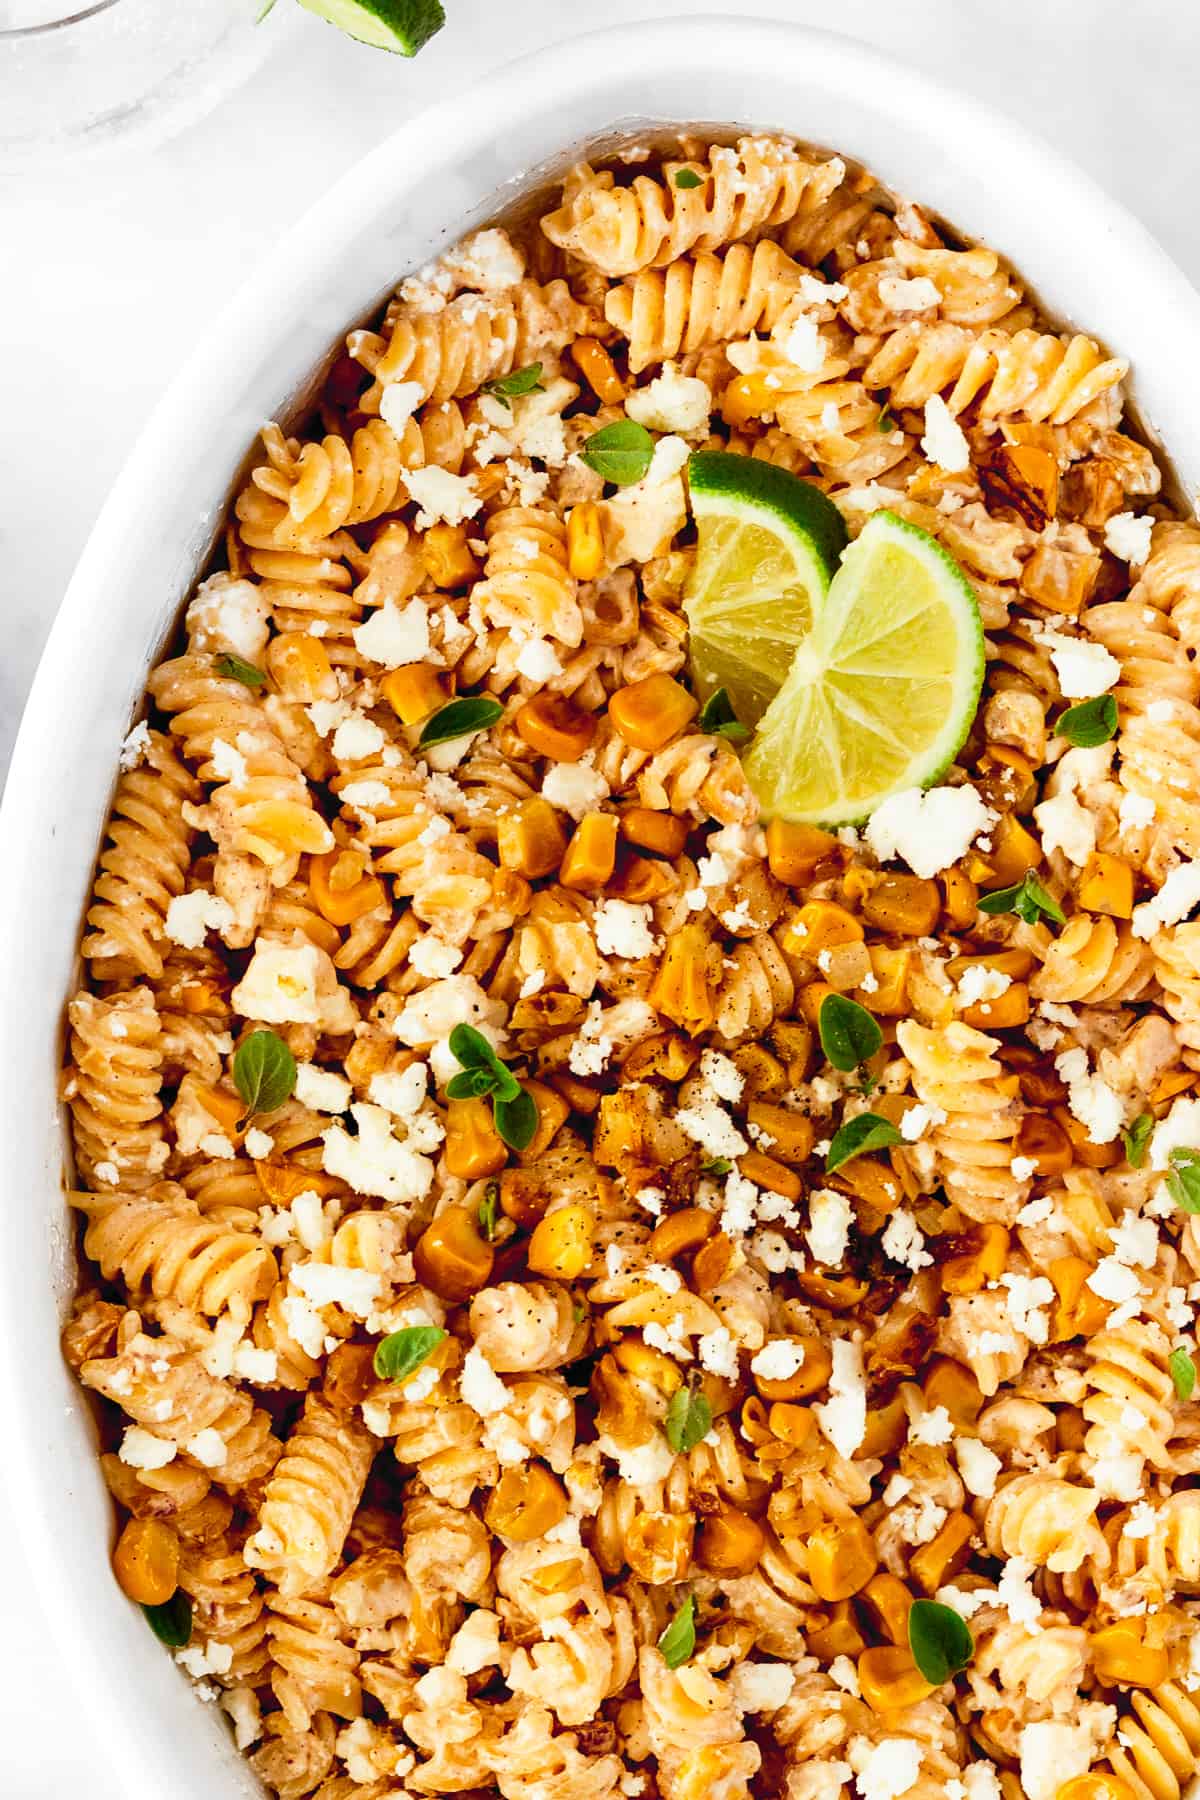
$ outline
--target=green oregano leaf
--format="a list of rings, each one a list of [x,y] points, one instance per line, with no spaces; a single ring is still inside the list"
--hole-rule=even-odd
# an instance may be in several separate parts
[[[1065,916],[1058,904],[1032,872],[1028,871],[1019,884],[983,895],[977,902],[979,911],[991,915],[1011,912],[1028,924],[1035,924],[1041,914],[1059,924],[1065,924]]]
[[[677,189],[692,190],[703,186],[705,178],[695,171],[689,168],[681,168],[674,175],[674,185]]]
[[[541,362],[534,362],[510,373],[484,382],[480,391],[496,398],[511,410],[511,399],[532,393],[545,391],[542,379],[543,366]]]
[[[1140,1168],[1144,1161],[1147,1146],[1156,1121],[1154,1115],[1148,1111],[1140,1114],[1127,1129],[1122,1129],[1121,1135],[1129,1165],[1134,1168]]]
[[[519,1083],[484,1035],[465,1023],[452,1028],[448,1041],[451,1052],[471,1079],[479,1078],[473,1086],[453,1092],[449,1086],[447,1092],[453,1098],[494,1093],[503,1100],[514,1101],[521,1091]],[[458,1083],[462,1077],[452,1077],[452,1083]]]
[[[1055,733],[1077,747],[1096,747],[1112,739],[1118,729],[1118,711],[1116,701],[1112,694],[1106,693],[1070,707],[1060,715],[1053,728]]]
[[[879,1050],[883,1042],[882,1031],[868,1010],[844,995],[832,993],[826,995],[821,1004],[818,1021],[820,1040],[827,1060],[840,1071],[847,1072],[857,1069]]]
[[[1200,1214],[1200,1153],[1192,1149],[1180,1148],[1171,1151],[1170,1158],[1173,1167],[1166,1177],[1167,1190],[1183,1212],[1190,1214]]]
[[[974,1652],[974,1641],[966,1621],[951,1607],[926,1599],[917,1599],[911,1606],[908,1617],[909,1646],[917,1666],[924,1678],[938,1686],[967,1666]]]
[[[180,1649],[188,1646],[192,1631],[192,1601],[182,1589],[178,1589],[171,1599],[159,1605],[143,1605],[142,1610],[155,1635],[163,1644],[172,1649]]]
[[[700,1168],[700,1174],[708,1176],[724,1176],[730,1173],[733,1165],[730,1159],[722,1157],[716,1157],[701,1163]]]
[[[582,461],[605,480],[619,487],[628,486],[641,480],[647,472],[654,453],[654,439],[644,426],[630,419],[620,419],[594,433],[580,451]]]
[[[377,1346],[373,1358],[374,1373],[382,1380],[394,1381],[403,1380],[416,1371],[447,1336],[445,1329],[432,1326],[414,1326],[400,1329],[383,1338]]]
[[[885,406],[880,411],[876,420],[876,431],[882,435],[892,432],[896,426],[896,419]]]
[[[697,719],[697,725],[700,731],[727,738],[731,742],[746,741],[751,735],[750,729],[737,719],[726,689],[721,686],[704,702]]]
[[[1171,1352],[1168,1362],[1178,1400],[1185,1402],[1190,1399],[1196,1384],[1196,1368],[1192,1357],[1186,1349],[1179,1347]]]
[[[232,1072],[235,1085],[246,1106],[246,1119],[256,1114],[272,1112],[284,1103],[294,1091],[297,1074],[296,1062],[288,1046],[273,1031],[261,1029],[253,1032],[240,1045],[233,1059]]]
[[[860,1155],[876,1149],[891,1147],[902,1142],[902,1133],[884,1117],[868,1111],[858,1115],[841,1126],[835,1134],[826,1157],[826,1172],[830,1173],[843,1164]]]
[[[696,1640],[695,1629],[695,1604],[693,1595],[689,1595],[686,1601],[678,1608],[671,1621],[658,1639],[658,1647],[668,1667],[674,1669],[688,1661],[694,1653]]]
[[[478,1223],[482,1234],[489,1243],[495,1240],[498,1214],[499,1186],[495,1181],[488,1183],[484,1195],[479,1204],[477,1212]]]
[[[231,653],[221,653],[214,658],[214,669],[218,675],[236,680],[253,689],[258,689],[265,685],[266,679],[265,673],[254,665]]]
[[[431,715],[422,728],[417,747],[419,751],[489,728],[503,716],[504,708],[500,702],[486,696],[469,696],[450,701]]]
[[[536,1102],[529,1092],[518,1087],[517,1095],[510,1100],[496,1096],[493,1103],[494,1124],[502,1140],[513,1149],[520,1151],[526,1150],[536,1134],[539,1118]]]
[[[677,1453],[687,1454],[706,1437],[712,1426],[711,1406],[704,1395],[685,1386],[677,1388],[669,1401],[664,1422],[664,1431],[671,1449]]]

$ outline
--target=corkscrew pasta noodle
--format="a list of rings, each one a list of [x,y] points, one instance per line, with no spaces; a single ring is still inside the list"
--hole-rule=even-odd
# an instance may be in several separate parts
[[[65,1075],[85,1271],[63,1352],[99,1407],[121,1585],[135,1602],[191,1608],[180,1661],[280,1800],[475,1800],[1179,1800],[1200,1757],[1200,1409],[1194,1393],[1200,1250],[1189,1178],[1200,1137],[1200,527],[1171,510],[1157,459],[1124,416],[1127,361],[1045,317],[1008,264],[846,162],[768,135],[715,144],[688,136],[573,170],[539,217],[483,229],[401,284],[376,322],[347,336],[307,420],[270,426],[125,749],[82,938],[83,984],[68,1001]],[[697,716],[682,598],[695,553],[684,467],[692,451],[722,448],[778,465],[824,491],[855,536],[883,506],[935,537],[968,575],[986,632],[987,672],[976,720],[942,788],[974,787],[988,824],[968,841],[924,843],[763,820],[735,744]],[[882,1046],[851,1074],[825,1060],[819,1014],[831,994],[873,1014]],[[968,1621],[973,1654],[939,1683],[910,1645],[918,1600]],[[651,433],[650,468],[616,488],[579,455],[595,431],[627,419]],[[283,1103],[259,1111],[233,1069],[253,1032],[281,1039],[296,1070]],[[1116,727],[1100,744],[1056,728],[1066,707],[1113,698]],[[830,1141],[866,1110],[891,1129],[839,1164]],[[502,1061],[463,1081],[462,1025]],[[500,1128],[510,1085],[534,1102],[528,1132]],[[421,1352],[401,1374],[376,1352],[416,1337]],[[429,729],[452,701],[468,709],[457,735]]]

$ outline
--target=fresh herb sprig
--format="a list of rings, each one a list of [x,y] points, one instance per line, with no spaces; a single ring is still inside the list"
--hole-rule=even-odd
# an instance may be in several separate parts
[[[444,1329],[432,1326],[413,1326],[400,1329],[384,1337],[377,1346],[373,1358],[374,1371],[379,1380],[402,1381],[419,1369],[448,1334]]]
[[[697,719],[697,726],[700,731],[725,738],[731,742],[743,742],[751,736],[751,729],[738,720],[726,689],[721,686],[703,704]]]
[[[658,1647],[668,1668],[676,1669],[689,1660],[695,1651],[696,1638],[695,1627],[695,1597],[689,1594],[658,1639]]]
[[[253,1116],[274,1111],[290,1097],[296,1085],[297,1069],[295,1059],[286,1043],[273,1031],[261,1029],[250,1034],[239,1047],[233,1059],[232,1070],[234,1082],[247,1110],[237,1127],[241,1131]]]
[[[1071,706],[1060,715],[1053,728],[1055,733],[1076,747],[1093,748],[1111,740],[1115,736],[1118,726],[1118,711],[1116,701],[1112,694],[1107,693]]]
[[[902,1134],[890,1121],[870,1111],[857,1115],[839,1128],[832,1139],[826,1158],[826,1172],[830,1173],[856,1157],[877,1149],[889,1148],[902,1142]]]
[[[974,1653],[974,1641],[966,1621],[952,1608],[936,1601],[917,1599],[911,1606],[908,1617],[909,1647],[919,1670],[926,1680],[938,1686],[966,1667]]]
[[[266,675],[261,669],[232,653],[221,653],[214,657],[214,670],[220,676],[234,679],[253,689],[258,689],[265,685]]]
[[[538,1110],[533,1096],[521,1085],[484,1036],[468,1024],[459,1024],[450,1032],[449,1047],[462,1071],[450,1079],[445,1092],[450,1099],[481,1098],[492,1097],[493,1117],[498,1134],[507,1145],[519,1151],[526,1149],[532,1141],[538,1127]]]
[[[882,1031],[870,1012],[858,1003],[839,993],[830,993],[823,998],[818,1016],[818,1030],[823,1051],[831,1065],[842,1072],[862,1070],[871,1057],[877,1053],[883,1042]]]
[[[534,362],[510,373],[484,382],[480,391],[497,399],[511,412],[511,399],[537,392],[545,392],[545,387],[542,380],[543,366],[541,362]]]
[[[1170,1195],[1183,1212],[1194,1215],[1200,1214],[1200,1152],[1189,1148],[1174,1148],[1170,1154],[1171,1168],[1167,1174],[1165,1184]]]
[[[707,1436],[712,1426],[711,1406],[703,1394],[686,1386],[680,1386],[672,1395],[665,1414],[664,1431],[671,1449],[677,1453],[687,1454]]]
[[[1185,1348],[1179,1347],[1171,1352],[1168,1363],[1176,1395],[1180,1401],[1187,1402],[1191,1397],[1196,1385],[1196,1367],[1191,1355]]]
[[[1027,924],[1035,924],[1042,915],[1060,925],[1065,923],[1065,916],[1058,904],[1032,872],[1028,871],[1019,883],[981,896],[977,902],[979,911],[991,915],[996,915],[1011,912]]]
[[[466,696],[448,702],[429,717],[422,728],[417,747],[419,751],[469,735],[488,728],[503,716],[504,708],[500,702],[485,696]]]
[[[630,419],[622,419],[602,428],[590,437],[580,451],[581,460],[605,480],[619,487],[629,486],[641,480],[648,471],[654,452],[654,439],[644,426]]]

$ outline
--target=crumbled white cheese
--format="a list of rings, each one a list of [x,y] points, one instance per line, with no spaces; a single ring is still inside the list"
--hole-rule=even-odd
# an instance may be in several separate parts
[[[1086,1773],[1092,1761],[1093,1751],[1091,1735],[1087,1728],[1048,1721],[1040,1721],[1025,1726],[1021,1729],[1018,1741],[1021,1785],[1029,1800],[1052,1800],[1069,1781]]]
[[[1110,690],[1120,680],[1121,666],[1118,660],[1102,645],[1086,638],[1069,636],[1047,628],[1039,632],[1039,641],[1049,650],[1063,697],[1073,701],[1095,697]]]
[[[820,334],[820,326],[815,318],[805,313],[799,313],[788,326],[785,334],[780,341],[780,347],[785,358],[797,368],[805,373],[817,373],[823,368],[826,358],[826,349]]]
[[[165,921],[165,934],[170,941],[184,948],[199,949],[204,943],[207,930],[212,929],[221,932],[234,923],[234,911],[229,902],[205,889],[199,888],[172,898],[168,906]]]
[[[885,275],[879,280],[878,289],[880,299],[890,310],[900,312],[916,312],[925,311],[940,305],[942,296],[936,284],[928,277],[917,277],[909,279],[896,275]]]
[[[971,1494],[981,1498],[990,1498],[994,1494],[996,1479],[1002,1468],[1001,1459],[977,1438],[961,1437],[955,1442],[955,1453],[959,1469],[964,1485]]]
[[[175,1443],[161,1439],[140,1426],[132,1425],[125,1430],[118,1454],[120,1461],[135,1469],[150,1471],[167,1466],[176,1457],[177,1447]]]
[[[1122,797],[1118,811],[1118,823],[1121,834],[1150,826],[1156,816],[1157,808],[1153,799],[1134,792],[1125,792]]]
[[[414,413],[426,396],[421,383],[413,381],[388,382],[383,388],[379,403],[379,415],[397,437],[401,436]]]
[[[350,1082],[344,1076],[310,1063],[299,1063],[296,1070],[295,1097],[299,1103],[316,1111],[332,1114],[342,1114],[349,1105],[353,1090]]]
[[[203,1466],[207,1468],[219,1468],[228,1460],[228,1450],[224,1440],[215,1429],[210,1427],[203,1430],[188,1440],[184,1446],[187,1453]]]
[[[1136,565],[1143,565],[1150,556],[1153,519],[1148,515],[1139,516],[1129,511],[1121,511],[1109,518],[1104,527],[1104,543],[1109,552],[1120,560]]]
[[[366,1318],[379,1300],[382,1284],[382,1276],[369,1270],[349,1268],[316,1261],[293,1264],[289,1274],[290,1283],[315,1307],[337,1305],[358,1318]]]
[[[433,464],[422,468],[405,470],[402,475],[411,498],[420,509],[415,520],[418,530],[426,530],[439,521],[452,525],[461,524],[478,513],[484,503],[473,475],[457,476]]]
[[[1012,978],[1002,971],[991,968],[981,962],[969,964],[957,981],[957,999],[960,1009],[999,997],[1012,985]]]
[[[1096,824],[1094,814],[1082,806],[1074,793],[1061,792],[1034,807],[1034,817],[1041,835],[1043,852],[1048,855],[1058,848],[1074,866],[1083,868],[1096,847]]]
[[[192,653],[231,653],[256,666],[266,648],[272,600],[269,593],[254,582],[220,572],[201,584],[187,609],[185,622]]]
[[[353,711],[337,725],[332,742],[333,755],[340,761],[347,762],[363,761],[381,751],[387,739],[380,727],[360,712]]]
[[[692,1105],[678,1110],[675,1116],[675,1123],[712,1158],[734,1158],[745,1153],[749,1146],[734,1122],[718,1103],[701,1098],[696,1100]]]
[[[503,228],[489,227],[471,233],[439,258],[440,265],[462,284],[488,294],[498,294],[518,283],[525,273],[525,257]]]
[[[472,1346],[465,1356],[460,1378],[460,1391],[463,1402],[480,1416],[487,1417],[504,1411],[510,1403],[510,1393],[485,1356],[477,1347]]]
[[[1055,1060],[1055,1071],[1068,1088],[1068,1104],[1072,1115],[1087,1127],[1089,1141],[1099,1144],[1113,1142],[1118,1135],[1124,1118],[1124,1107],[1120,1098],[1106,1082],[1090,1072],[1086,1050],[1077,1047],[1060,1054]]]
[[[728,1685],[734,1700],[743,1712],[766,1713],[778,1711],[790,1698],[794,1687],[794,1672],[787,1663],[752,1662],[748,1659],[737,1664],[731,1672]]]
[[[244,1018],[268,1024],[291,1023],[319,1025],[323,1031],[337,1035],[352,1032],[359,1018],[348,990],[338,984],[336,969],[327,953],[309,942],[284,943],[277,940],[258,938],[250,964],[230,996],[233,1009]]]
[[[452,974],[462,961],[462,951],[431,932],[415,940],[409,949],[408,958],[409,965],[415,972],[429,980],[442,979]]]
[[[1135,907],[1132,916],[1132,933],[1138,939],[1149,940],[1160,929],[1182,922],[1200,903],[1200,860],[1177,865],[1170,871],[1158,892],[1151,900]]]
[[[1033,1625],[1040,1616],[1043,1609],[1042,1604],[1032,1589],[1032,1579],[1036,1566],[1028,1559],[1018,1556],[1006,1560],[996,1592],[998,1601],[1014,1624]]]
[[[1049,1325],[1048,1316],[1043,1309],[1054,1304],[1055,1290],[1051,1282],[1044,1276],[1029,1277],[1015,1273],[1005,1273],[1000,1278],[1001,1286],[1007,1290],[1006,1309],[1015,1329],[1034,1343],[1044,1344],[1048,1341]]]
[[[555,763],[547,770],[542,783],[542,794],[545,799],[577,820],[597,809],[610,792],[608,782],[585,759],[574,763]]]
[[[604,899],[597,904],[593,916],[593,926],[597,947],[602,955],[638,959],[652,955],[662,941],[653,930],[653,912],[651,906],[614,899]]]
[[[447,1038],[457,1023],[465,1023],[477,1030],[498,1050],[504,1047],[505,1038],[501,1028],[505,1017],[504,1005],[488,995],[472,975],[455,974],[433,982],[423,990],[410,996],[393,1022],[392,1029],[398,1040],[414,1049],[429,1050]],[[459,1067],[455,1061],[450,1073]]]
[[[928,1128],[946,1123],[948,1115],[945,1109],[939,1106],[925,1103],[917,1103],[909,1106],[900,1119],[899,1128],[902,1138],[907,1142],[917,1142]]]
[[[842,1457],[849,1459],[862,1443],[866,1428],[866,1390],[860,1346],[847,1338],[840,1338],[832,1343],[832,1370],[829,1382],[829,1400],[812,1408],[821,1430]]]
[[[898,856],[921,878],[930,878],[962,858],[976,835],[995,821],[995,814],[986,806],[973,786],[939,787],[924,791],[914,788],[903,790],[885,799],[869,818],[865,831],[867,842],[881,862]]]
[[[352,635],[356,648],[363,657],[390,669],[420,661],[428,654],[430,646],[427,609],[421,597],[413,597],[402,609],[394,600],[386,599]]]
[[[752,1373],[766,1381],[784,1381],[797,1373],[804,1363],[805,1353],[803,1344],[797,1339],[780,1338],[769,1340],[752,1359],[750,1365]]]
[[[914,1217],[902,1206],[891,1215],[881,1238],[881,1245],[886,1255],[915,1272],[932,1264],[933,1258],[924,1248],[924,1237]]]
[[[398,1118],[409,1121],[415,1118],[426,1098],[428,1087],[428,1071],[425,1064],[417,1061],[402,1071],[377,1072],[371,1077],[368,1087],[368,1098],[371,1103],[384,1108]]]
[[[516,659],[515,666],[517,673],[532,681],[543,683],[561,673],[562,665],[553,645],[546,638],[532,637],[523,644]]]
[[[326,1171],[346,1181],[356,1192],[394,1202],[417,1202],[427,1197],[433,1182],[433,1165],[428,1156],[392,1136],[392,1118],[383,1107],[366,1103],[354,1103],[349,1110],[358,1130],[352,1137],[341,1122],[323,1133],[323,1166]]]
[[[128,772],[138,767],[145,758],[151,746],[150,730],[147,720],[142,720],[132,727],[123,741],[118,761],[121,772]]]
[[[627,395],[624,409],[629,417],[652,431],[677,433],[686,436],[707,430],[712,403],[712,391],[701,378],[683,375],[668,367],[645,387]]]
[[[228,1715],[233,1725],[235,1746],[240,1751],[246,1750],[262,1737],[261,1709],[255,1691],[249,1685],[239,1685],[223,1693],[220,1697],[220,1705]]]
[[[922,450],[932,463],[947,473],[964,472],[970,465],[970,449],[965,435],[940,395],[934,394],[926,401],[924,412],[925,431],[920,441]]]
[[[721,1325],[709,1333],[701,1335],[697,1342],[697,1352],[701,1366],[718,1377],[732,1381],[737,1381],[739,1370],[737,1343],[729,1329]],[[642,1190],[638,1198],[645,1205],[645,1195],[651,1190]]]
[[[255,1160],[261,1160],[270,1157],[274,1149],[274,1140],[269,1134],[256,1127],[251,1127],[245,1134],[244,1147],[248,1156]]]
[[[1153,1218],[1139,1217],[1127,1212],[1116,1227],[1110,1229],[1109,1234],[1113,1244],[1113,1253],[1122,1264],[1134,1267],[1153,1268],[1157,1259],[1159,1244],[1159,1227]]]
[[[948,1411],[944,1406],[939,1405],[928,1409],[910,1423],[909,1442],[940,1447],[950,1442],[954,1434],[954,1427]]]
[[[211,1674],[220,1676],[229,1672],[233,1659],[233,1645],[213,1640],[206,1644],[192,1643],[175,1652],[174,1661],[196,1680]]]
[[[916,1783],[922,1759],[922,1744],[912,1737],[884,1738],[873,1746],[866,1738],[856,1737],[850,1741],[849,1752],[851,1763],[856,1772],[856,1784],[861,1800],[898,1800]]]
[[[741,1098],[746,1080],[731,1058],[716,1050],[709,1048],[702,1051],[699,1065],[701,1077],[716,1098],[729,1104],[734,1104]]]
[[[1053,1203],[1045,1196],[1025,1206],[1017,1217],[1017,1222],[1028,1226],[1043,1222],[1050,1217],[1053,1211]],[[1011,1162],[1011,1172],[1018,1181],[1028,1180],[1035,1175],[1037,1168],[1036,1159],[1015,1155]]]
[[[1121,1305],[1135,1297],[1140,1291],[1140,1282],[1135,1272],[1112,1255],[1101,1259],[1096,1268],[1087,1278],[1086,1285],[1101,1298],[1117,1305]]]
[[[1168,1114],[1155,1128],[1149,1144],[1148,1159],[1151,1168],[1158,1171],[1170,1169],[1172,1152],[1178,1149],[1188,1148],[1200,1150],[1200,1099],[1184,1095],[1175,1100]]]
[[[814,1258],[820,1265],[835,1266],[841,1263],[846,1253],[850,1229],[854,1221],[854,1210],[848,1197],[836,1190],[820,1188],[813,1191],[809,1199],[809,1225],[804,1234]]]

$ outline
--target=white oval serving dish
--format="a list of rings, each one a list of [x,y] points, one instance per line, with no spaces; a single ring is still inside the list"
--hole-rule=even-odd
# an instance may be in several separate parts
[[[113,1582],[107,1563],[112,1524],[87,1410],[58,1354],[58,1327],[74,1281],[73,1231],[62,1196],[63,1135],[57,1096],[61,1009],[72,980],[79,923],[114,778],[118,750],[152,662],[209,547],[235,475],[263,419],[284,413],[345,327],[366,314],[397,277],[565,166],[576,148],[677,123],[778,129],[862,159],[892,188],[917,198],[1012,259],[1054,314],[1072,319],[1134,360],[1136,402],[1165,442],[1189,493],[1200,474],[1200,406],[1193,349],[1200,340],[1200,298],[1145,230],[1071,165],[1001,116],[897,63],[838,37],[773,22],[707,16],[620,27],[562,44],[500,70],[409,123],[347,175],[283,240],[194,351],[156,411],[102,513],[64,599],[28,703],[0,818],[6,873],[0,885],[0,1189],[0,1428],[6,1487],[43,1600],[28,1630],[54,1632],[64,1664],[64,1728],[90,1731],[125,1800],[229,1800],[259,1792],[213,1707],[203,1707]]]

